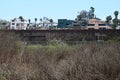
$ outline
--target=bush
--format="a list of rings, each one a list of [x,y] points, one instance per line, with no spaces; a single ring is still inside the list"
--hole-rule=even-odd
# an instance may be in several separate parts
[[[18,42],[18,38],[14,33],[6,32],[0,32],[0,61],[1,63],[9,61],[13,56],[14,55],[18,53],[20,46],[20,42]]]
[[[84,44],[71,46],[66,46],[62,47],[54,45],[38,46],[40,45],[35,46],[34,44],[34,50],[33,51],[29,49],[33,49],[31,46],[28,46],[25,51],[23,55],[22,54],[21,59],[17,58],[13,61],[10,63],[1,64],[0,69],[0,79],[5,80],[120,80],[120,48],[119,43],[103,44],[92,43],[88,44]],[[21,56],[19,54],[15,56],[17,57]],[[51,46],[53,47],[55,48],[51,48]]]

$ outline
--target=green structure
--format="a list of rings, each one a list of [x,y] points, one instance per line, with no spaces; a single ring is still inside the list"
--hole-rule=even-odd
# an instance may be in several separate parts
[[[61,28],[70,28],[72,26],[73,20],[62,19],[58,19],[58,26],[56,27]]]

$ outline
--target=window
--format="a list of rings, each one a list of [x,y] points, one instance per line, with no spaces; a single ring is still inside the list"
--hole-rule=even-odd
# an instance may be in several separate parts
[[[12,29],[14,29],[14,26],[12,26]]]
[[[74,27],[79,26],[78,24],[75,24],[73,25]]]
[[[88,26],[95,26],[95,24],[88,24]]]
[[[77,21],[72,22],[75,23],[77,23]]]
[[[67,24],[65,25],[69,25],[71,24]]]
[[[106,24],[98,24],[98,26],[106,26]]]
[[[94,28],[88,28],[88,30],[94,30]]]
[[[8,23],[2,23],[2,25],[6,25]]]
[[[14,22],[14,20],[11,21]]]
[[[15,25],[15,23],[12,23],[12,25]]]
[[[21,26],[24,26],[24,24],[21,24]]]
[[[106,30],[106,28],[99,28],[99,30]]]
[[[19,26],[19,24],[15,25],[18,26]]]

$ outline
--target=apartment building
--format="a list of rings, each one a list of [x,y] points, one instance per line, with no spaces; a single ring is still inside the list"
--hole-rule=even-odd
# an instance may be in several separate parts
[[[42,30],[43,29],[56,28],[58,24],[57,23],[53,21],[51,22],[49,18],[45,17],[43,17],[42,21],[38,24],[38,28],[39,26]]]
[[[88,22],[89,23],[85,26],[81,25],[81,21],[74,21],[73,26],[74,27],[78,27],[82,29],[103,29],[101,30],[108,29],[112,29],[112,27],[108,26],[105,21],[95,18],[91,19],[89,19]]]
[[[10,29],[19,30],[26,30],[28,26],[28,21],[24,19],[19,18],[15,18],[11,20],[10,25]]]
[[[113,29],[105,23],[106,22],[99,19],[90,19],[88,22],[88,24],[86,28],[87,29]]]

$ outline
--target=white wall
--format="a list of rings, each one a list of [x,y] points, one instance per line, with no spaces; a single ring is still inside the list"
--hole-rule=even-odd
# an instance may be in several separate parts
[[[10,29],[21,30],[26,30],[28,23],[28,21],[26,20],[22,21],[18,18],[12,20],[14,20],[13,22],[11,19]]]

